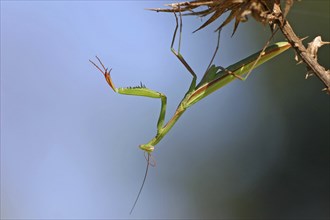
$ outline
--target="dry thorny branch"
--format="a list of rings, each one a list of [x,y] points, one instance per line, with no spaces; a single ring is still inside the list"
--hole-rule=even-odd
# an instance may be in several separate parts
[[[158,12],[181,12],[185,15],[193,15],[203,17],[211,15],[209,19],[199,27],[196,31],[200,30],[212,23],[225,13],[230,12],[228,16],[224,21],[217,29],[218,30],[225,26],[235,18],[233,33],[234,34],[240,22],[244,22],[248,20],[248,15],[250,15],[257,21],[261,23],[270,25],[271,30],[273,31],[278,27],[295,50],[300,60],[307,65],[307,75],[305,76],[315,75],[323,82],[326,87],[325,89],[330,95],[330,71],[321,66],[317,61],[317,54],[318,48],[325,44],[329,44],[329,42],[323,42],[320,37],[316,37],[309,45],[307,49],[305,47],[302,43],[302,38],[297,37],[289,23],[286,19],[286,16],[293,4],[295,0],[283,0],[283,13],[280,0],[197,0],[195,1],[190,1],[167,4],[170,7],[166,9],[161,8],[153,9],[149,9]]]

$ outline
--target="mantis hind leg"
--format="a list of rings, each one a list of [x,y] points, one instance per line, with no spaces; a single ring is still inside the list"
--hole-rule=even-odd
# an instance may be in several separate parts
[[[209,70],[210,66],[212,65],[214,60],[219,48],[220,40],[220,34],[222,29],[221,28],[216,32],[218,32],[217,43],[215,50],[208,66],[206,70],[206,71]]]
[[[279,29],[277,26],[276,29],[272,31],[272,33],[271,35],[265,44],[263,48],[260,52],[258,57],[257,58],[254,62],[249,71],[243,76],[238,75],[227,69],[222,67],[220,67],[220,69],[228,74],[232,75],[238,79],[242,81],[245,81],[250,75],[252,71],[256,66],[261,58],[264,54],[266,49],[276,33]]]

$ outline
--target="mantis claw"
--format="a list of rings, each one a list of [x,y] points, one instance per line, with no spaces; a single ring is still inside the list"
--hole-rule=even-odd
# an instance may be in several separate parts
[[[89,60],[104,76],[106,80],[109,85],[113,90],[113,91],[117,92],[117,90],[113,83],[111,78],[110,73],[112,69],[111,67],[109,71],[107,67],[106,69],[105,67],[98,56],[96,56],[97,59],[101,65],[103,69],[103,71],[97,64],[96,65],[93,61]]]

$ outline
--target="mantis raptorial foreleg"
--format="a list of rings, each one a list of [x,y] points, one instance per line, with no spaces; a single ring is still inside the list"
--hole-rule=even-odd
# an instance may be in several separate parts
[[[103,64],[100,59],[96,56],[97,59],[101,65],[103,69],[103,70],[91,60],[89,60],[104,76],[107,82],[114,92],[120,94],[137,96],[141,96],[153,98],[160,98],[161,100],[161,108],[159,118],[157,124],[157,134],[158,134],[163,126],[166,112],[166,108],[167,98],[164,94],[161,93],[147,88],[141,83],[141,86],[122,88],[116,88],[111,78],[110,73],[112,69],[108,70]]]

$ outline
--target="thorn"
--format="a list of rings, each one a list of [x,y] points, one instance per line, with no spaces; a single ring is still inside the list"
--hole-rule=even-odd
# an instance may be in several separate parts
[[[326,42],[322,41],[321,36],[317,36],[312,42],[308,43],[307,53],[311,56],[316,60],[317,60],[317,56],[318,50],[321,46],[328,44],[330,44],[330,42]]]
[[[322,92],[326,92],[329,96],[330,94],[330,88],[324,88],[323,87]]]
[[[300,41],[302,41],[308,38],[309,38],[309,36],[305,36],[307,37],[300,38]]]
[[[306,73],[305,78],[305,79],[309,79],[308,78],[314,75],[313,71],[311,70],[310,70]]]

